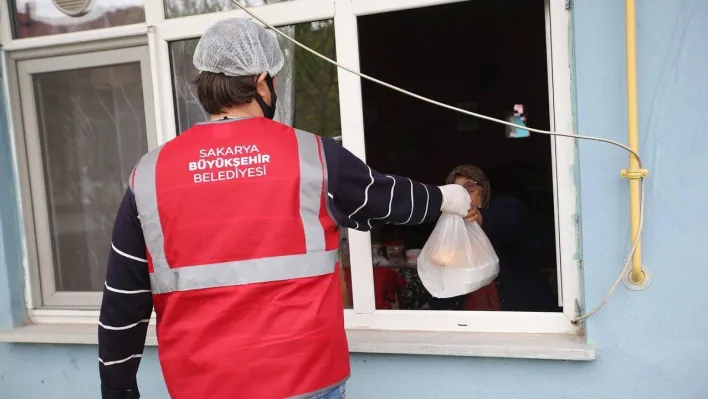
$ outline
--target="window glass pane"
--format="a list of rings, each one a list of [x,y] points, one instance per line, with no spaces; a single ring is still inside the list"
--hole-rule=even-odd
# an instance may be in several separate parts
[[[337,137],[341,136],[337,71],[336,67],[295,46],[282,38],[280,44],[285,56],[285,65],[276,77],[278,101],[275,119],[301,129],[326,137]],[[199,39],[170,42],[170,47],[176,108],[178,134],[197,123],[208,119],[199,102],[192,82],[197,75],[197,71],[193,65],[192,58]],[[331,58],[335,59],[334,26],[333,21],[329,20],[295,25],[281,28],[287,34],[306,45]]]
[[[232,0],[165,0],[165,14],[167,18],[171,18],[195,15],[238,9],[237,5],[234,5]],[[278,3],[291,0],[239,0],[239,4],[249,7],[254,7]]]
[[[39,135],[43,159],[48,209],[57,291],[100,291],[103,287],[107,258],[111,248],[111,237],[114,218],[125,191],[130,172],[142,155],[147,152],[147,137],[140,63],[39,74],[34,77],[36,105],[39,122]]]
[[[14,38],[25,38],[112,27],[145,22],[144,0],[13,0],[9,0],[14,9]]]
[[[279,37],[281,47],[285,57],[285,65],[276,77],[278,102],[275,119],[303,130],[340,140],[341,134],[337,71],[336,67],[295,46],[290,42]],[[198,74],[192,63],[192,57],[199,39],[170,42],[170,49],[178,133],[186,130],[194,124],[208,119],[200,104],[192,82]],[[298,24],[279,28],[285,33],[330,58],[335,59],[334,25],[332,20]],[[344,285],[343,299],[346,307],[351,307],[351,275],[349,271],[349,261],[348,250],[344,249],[340,253],[341,261],[341,275]],[[346,244],[346,230],[342,230],[342,242]]]
[[[363,80],[362,86],[367,162],[381,172],[402,175],[427,183],[444,184],[449,173],[458,165],[477,165],[487,175],[489,202],[479,203],[483,215],[482,226],[500,258],[500,274],[495,282],[469,295],[443,300],[434,300],[418,278],[415,261],[407,264],[405,250],[422,249],[434,225],[410,227],[388,226],[372,232],[372,247],[379,262],[373,267],[377,308],[467,310],[558,311],[554,207],[551,144],[548,136],[534,135],[527,137],[509,134],[502,125],[463,116],[425,103]],[[467,2],[358,17],[361,68],[363,72],[428,97],[502,119],[516,113],[530,125],[544,129],[549,129],[549,108],[544,0],[515,1],[478,0]],[[443,60],[454,79],[450,80],[430,66]],[[449,38],[464,38],[465,46],[461,49],[459,40]],[[420,49],[425,49],[425,59],[420,58]]]

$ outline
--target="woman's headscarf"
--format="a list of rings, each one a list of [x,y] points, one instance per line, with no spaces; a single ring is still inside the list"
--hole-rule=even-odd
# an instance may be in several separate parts
[[[491,189],[489,181],[481,168],[473,165],[460,165],[453,169],[448,176],[446,180],[446,184],[453,184],[456,177],[462,177],[470,179],[478,184],[483,189],[481,206],[485,208],[488,204],[491,196]]]

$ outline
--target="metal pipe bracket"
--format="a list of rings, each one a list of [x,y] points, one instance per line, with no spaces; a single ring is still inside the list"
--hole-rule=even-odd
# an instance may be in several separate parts
[[[622,169],[621,172],[621,176],[631,180],[634,179],[639,179],[644,178],[648,176],[648,170],[646,169]]]

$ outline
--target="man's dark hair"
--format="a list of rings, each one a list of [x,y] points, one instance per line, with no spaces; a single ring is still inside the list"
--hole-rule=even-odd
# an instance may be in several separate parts
[[[198,99],[206,112],[211,115],[222,114],[228,107],[250,103],[257,94],[256,87],[256,76],[247,76],[233,77],[227,76],[222,73],[201,72],[194,81],[197,88]]]

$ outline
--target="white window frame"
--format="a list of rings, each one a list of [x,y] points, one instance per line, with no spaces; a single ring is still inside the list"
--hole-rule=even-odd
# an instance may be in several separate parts
[[[448,332],[552,334],[583,335],[585,327],[572,325],[571,321],[583,307],[581,285],[579,206],[577,179],[577,139],[553,137],[551,141],[553,158],[554,200],[556,207],[556,241],[559,284],[559,303],[563,304],[563,313],[384,310],[375,310],[374,285],[370,233],[349,231],[353,300],[353,309],[345,309],[345,326],[351,330],[402,330]],[[151,146],[162,144],[176,136],[176,121],[170,65],[169,42],[199,37],[208,26],[224,18],[246,16],[240,10],[165,19],[163,0],[146,0],[146,23],[91,31],[24,39],[12,39],[6,1],[0,1],[1,24],[0,35],[5,51],[5,67],[12,124],[11,128],[16,177],[20,183],[21,211],[24,221],[33,217],[27,206],[28,187],[26,157],[22,150],[24,143],[18,97],[12,90],[16,83],[16,63],[21,59],[96,49],[119,48],[124,41],[146,40],[150,50],[150,73],[154,94],[155,126],[157,133]],[[253,8],[254,12],[275,26],[334,19],[337,60],[358,70],[359,64],[357,16],[459,2],[451,0],[295,0]],[[546,0],[546,16],[550,115],[551,128],[564,132],[573,132],[569,43],[570,12],[564,0]],[[338,74],[343,146],[365,161],[365,142],[360,78],[340,69]],[[33,253],[33,228],[27,222],[24,246],[27,281],[27,303],[31,321],[35,323],[96,323],[98,312],[94,310],[64,310],[40,308],[37,304],[36,257]]]
[[[156,147],[153,113],[149,112],[153,102],[152,83],[150,79],[149,52],[147,46],[138,46],[111,50],[24,60],[17,63],[19,90],[23,115],[23,124],[32,198],[32,211],[35,223],[35,237],[39,267],[40,288],[43,307],[71,307],[80,302],[89,308],[100,306],[102,292],[57,291],[51,232],[43,162],[44,158],[40,138],[43,131],[39,125],[39,116],[40,112],[37,108],[36,93],[33,79],[35,75],[40,74],[96,67],[105,67],[133,63],[139,63],[141,70],[148,142],[148,146]]]

